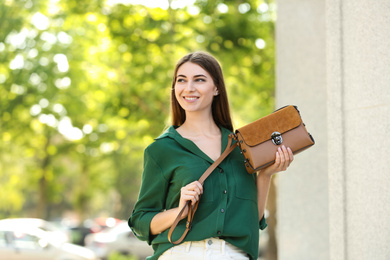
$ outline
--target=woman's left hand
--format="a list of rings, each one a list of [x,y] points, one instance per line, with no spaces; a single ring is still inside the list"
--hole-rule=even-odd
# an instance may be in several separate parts
[[[283,145],[279,147],[276,153],[275,163],[272,165],[266,168],[262,169],[259,173],[261,175],[270,177],[276,173],[283,171],[285,171],[289,166],[293,160],[294,158],[292,151],[288,146],[287,148]]]

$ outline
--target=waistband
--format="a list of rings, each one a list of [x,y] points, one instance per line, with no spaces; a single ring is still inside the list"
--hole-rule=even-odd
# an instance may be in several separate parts
[[[186,247],[186,251],[188,252],[189,251],[191,247],[195,247],[207,249],[221,250],[223,252],[225,251],[225,247],[227,242],[224,240],[219,238],[213,237],[214,238],[209,238],[204,240],[198,241],[192,241],[184,242],[182,245]]]
[[[249,259],[246,253],[237,247],[229,243],[222,239],[216,237],[212,237],[204,240],[198,241],[188,241],[181,244],[175,246],[169,249],[162,254],[159,259],[183,259],[189,255],[186,254],[192,254],[192,259],[226,259],[226,256],[231,256],[236,257],[233,259]],[[172,256],[177,258],[169,258]],[[218,256],[220,258],[214,258]]]

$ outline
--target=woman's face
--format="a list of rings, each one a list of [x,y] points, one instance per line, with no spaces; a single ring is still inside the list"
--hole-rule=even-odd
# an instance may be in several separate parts
[[[210,74],[200,66],[191,62],[187,62],[180,66],[177,72],[174,90],[175,90],[175,95],[180,105],[187,113],[192,112],[207,112],[211,113],[211,105],[213,101],[214,96],[218,95],[217,88],[214,84],[213,80]]]

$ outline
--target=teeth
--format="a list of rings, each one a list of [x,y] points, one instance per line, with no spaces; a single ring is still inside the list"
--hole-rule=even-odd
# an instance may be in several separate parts
[[[195,100],[198,98],[196,97],[183,97],[187,100]]]

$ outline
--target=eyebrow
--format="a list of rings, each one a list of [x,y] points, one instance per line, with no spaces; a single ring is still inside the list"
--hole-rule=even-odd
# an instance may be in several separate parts
[[[207,78],[207,76],[202,74],[197,74],[199,75],[195,75],[194,78],[199,77],[203,77]],[[180,74],[176,76],[178,77],[182,77],[187,78],[187,76]]]

